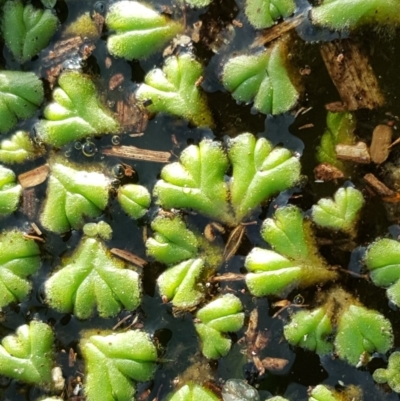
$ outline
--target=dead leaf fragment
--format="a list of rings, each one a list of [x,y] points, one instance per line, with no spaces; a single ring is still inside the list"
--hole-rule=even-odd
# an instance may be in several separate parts
[[[240,245],[243,238],[243,236],[245,232],[245,228],[243,225],[239,225],[233,229],[229,237],[225,247],[223,256],[225,261],[227,261],[233,257],[238,249]]]
[[[314,168],[314,175],[316,180],[326,181],[330,181],[335,180],[341,178],[345,177],[344,176],[343,172],[334,166],[330,164],[326,163],[322,163],[320,164]]]
[[[386,125],[381,124],[376,126],[373,132],[370,150],[371,159],[374,163],[379,164],[383,163],[388,158],[390,151],[390,147],[392,139],[393,133],[392,128]]]
[[[49,165],[47,164],[46,164],[41,166],[27,172],[23,173],[18,176],[18,180],[20,184],[23,188],[27,188],[34,187],[41,184],[42,183],[46,180],[48,175],[50,171]]]

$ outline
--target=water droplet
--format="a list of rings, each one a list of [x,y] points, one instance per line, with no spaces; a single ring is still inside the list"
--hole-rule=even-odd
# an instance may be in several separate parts
[[[125,175],[125,171],[124,167],[120,164],[116,165],[112,168],[112,174],[117,178],[121,178]]]
[[[97,150],[96,146],[95,145],[92,141],[87,141],[83,144],[82,149],[82,153],[87,157],[93,157],[95,154]]]
[[[77,150],[80,150],[82,147],[82,143],[78,141],[77,140],[74,144],[74,148]]]
[[[121,143],[121,139],[119,135],[113,135],[111,138],[111,143],[114,145],[119,145]]]

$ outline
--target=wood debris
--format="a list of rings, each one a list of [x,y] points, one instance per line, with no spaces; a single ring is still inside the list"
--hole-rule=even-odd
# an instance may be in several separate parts
[[[18,180],[20,184],[23,188],[27,188],[34,187],[41,184],[42,183],[46,180],[50,171],[49,165],[47,164],[41,166],[27,172],[23,173],[18,176]]]
[[[167,163],[170,161],[171,155],[169,152],[161,151],[155,151],[147,149],[143,149],[132,146],[114,146],[110,148],[106,148],[102,150],[102,154],[109,156],[114,156],[128,159],[146,161],[162,163]]]
[[[353,145],[338,144],[335,148],[337,157],[338,159],[350,161],[357,163],[367,164],[371,162],[371,159],[367,145],[363,142],[358,142],[357,144]]]
[[[76,361],[77,353],[76,354],[73,348],[71,348],[69,349],[68,358],[68,365],[69,367],[73,367],[74,366]]]
[[[379,164],[385,162],[389,155],[390,151],[391,141],[392,143],[393,129],[386,125],[381,124],[376,126],[374,130],[372,135],[372,139],[370,149],[370,153],[371,159],[374,163]]]
[[[329,74],[340,95],[341,99],[347,110],[355,110],[364,108],[371,109],[383,106],[385,99],[379,87],[377,79],[366,55],[355,42],[350,39],[345,39],[324,43],[321,47],[321,53]]]
[[[148,119],[147,113],[142,110],[138,105],[134,94],[132,94],[125,100],[118,100],[116,103],[116,111],[115,116],[117,120],[118,120],[124,131],[128,130],[132,132],[140,133],[144,131],[147,125]]]
[[[253,48],[263,46],[268,43],[278,38],[287,32],[288,32],[300,25],[304,19],[304,15],[299,15],[295,17],[290,19],[289,19],[270,28],[263,31],[254,41],[249,48]]]
[[[110,251],[113,255],[117,256],[124,260],[136,265],[143,267],[147,264],[147,261],[132,253],[128,251],[116,248],[112,248]]]
[[[231,259],[236,253],[242,241],[244,233],[245,233],[245,227],[242,225],[238,225],[238,226],[234,228],[230,234],[224,250],[223,257],[225,261],[227,261]]]
[[[326,163],[321,163],[314,168],[314,176],[316,180],[325,181],[330,181],[339,179],[344,177],[344,176],[343,172],[334,166],[330,164]]]
[[[267,357],[262,359],[262,360],[258,357],[256,356],[252,358],[255,365],[258,370],[260,375],[262,375],[267,371],[278,372],[282,370],[289,362],[287,359],[279,358]]]
[[[230,273],[224,273],[226,274],[211,277],[209,281],[212,282],[217,282],[234,281],[238,281],[246,279],[244,274]]]
[[[109,81],[109,88],[111,91],[115,89],[124,82],[124,78],[123,74],[119,73],[117,73],[112,76]]]
[[[325,105],[325,109],[328,111],[335,113],[341,112],[345,112],[347,110],[345,104],[339,101],[335,102],[332,102]]]
[[[36,196],[36,192],[34,188],[28,188],[30,189],[25,189],[22,194],[22,213],[26,215],[30,220],[34,220],[36,217],[37,212],[38,204]]]
[[[369,173],[363,177],[365,182],[371,187],[376,194],[382,197],[390,198],[396,196],[396,192],[392,190],[389,188],[376,177],[373,174]]]

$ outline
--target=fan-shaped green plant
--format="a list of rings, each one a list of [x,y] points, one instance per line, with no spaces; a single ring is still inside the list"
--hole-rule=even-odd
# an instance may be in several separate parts
[[[380,368],[375,370],[373,374],[374,380],[378,383],[387,383],[394,392],[400,393],[400,352],[396,351],[391,354],[388,361],[388,365],[387,369]]]
[[[390,322],[376,311],[365,308],[354,298],[342,290],[335,289],[326,296],[322,305],[317,309],[311,312],[302,311],[295,314],[291,322],[286,326],[284,331],[286,339],[293,345],[298,345],[322,354],[329,352],[333,348],[338,356],[354,366],[361,366],[369,361],[371,354],[377,352],[386,353],[393,344],[393,334]],[[331,341],[333,346],[329,345]]]
[[[317,158],[320,163],[329,163],[343,172],[346,173],[346,163],[338,159],[336,155],[336,145],[341,144],[345,144],[350,145],[355,143],[354,131],[356,127],[356,118],[352,113],[346,112],[332,113],[334,112],[328,112],[327,117],[327,127],[323,135],[322,134],[320,145],[317,150]]]
[[[263,296],[272,294],[284,296],[294,288],[300,286],[306,286],[335,279],[338,275],[333,271],[328,269],[328,265],[319,254],[315,241],[312,236],[310,223],[304,220],[300,210],[293,206],[287,206],[276,210],[273,218],[266,219],[262,226],[261,235],[275,250],[269,250],[255,247],[248,255],[245,261],[245,267],[251,272],[246,275],[246,283],[251,293],[257,296]]]
[[[72,228],[79,229],[84,225],[85,217],[95,217],[99,216],[106,206],[108,201],[108,195],[109,180],[103,174],[95,172],[87,172],[83,170],[77,170],[64,164],[57,160],[51,164],[51,172],[48,184],[47,196],[43,210],[40,217],[41,224],[49,230],[59,233],[66,232]]]
[[[128,184],[119,188],[118,193],[118,200],[121,205],[122,209],[130,216],[135,219],[138,219],[146,214],[151,202],[151,196],[147,189],[140,185],[132,184]]]
[[[53,102],[47,105],[44,111],[45,120],[40,120],[36,127],[37,132],[39,139],[46,143],[59,147],[71,141],[80,139],[90,135],[109,133],[116,132],[119,128],[118,124],[111,114],[100,102],[95,85],[90,78],[77,71],[66,71],[60,75],[58,82],[58,86],[53,92]]]
[[[18,207],[19,201],[22,191],[22,187],[16,183],[16,177],[13,171],[4,167],[0,165],[0,215],[7,215],[13,213]]]
[[[31,117],[36,111],[42,102],[44,95],[42,83],[36,75],[31,72],[9,71],[0,71],[0,133],[6,132],[16,125],[18,119],[25,119]]]
[[[18,131],[9,139],[4,139],[0,144],[0,162],[8,164],[17,163],[21,163],[27,160],[31,160],[42,155],[44,152],[44,148],[35,147],[31,140],[30,141],[29,134],[25,131]]]
[[[29,383],[43,385],[51,383],[51,370],[53,362],[53,352],[54,336],[52,330],[48,325],[38,321],[33,320],[28,324],[21,326],[16,330],[16,335],[9,335],[3,338],[0,347],[0,374]]]
[[[231,294],[226,294],[209,303],[198,311],[196,315],[195,328],[201,340],[202,346],[202,353],[208,358],[213,359],[217,359],[228,354],[231,347],[231,340],[222,334],[225,333],[238,331],[242,328],[244,321],[244,315],[242,305],[239,299],[235,296]]]
[[[353,29],[366,24],[372,24],[376,23],[387,24],[400,25],[400,3],[396,0],[387,0],[383,2],[379,0],[323,0],[321,5],[311,10],[311,18],[313,23],[332,29],[339,30]]]
[[[86,397],[88,401],[127,401],[133,399],[135,391],[135,381],[148,381],[153,377],[156,367],[157,353],[156,348],[150,340],[147,334],[138,330],[130,330],[123,333],[111,333],[88,332],[81,341],[80,345],[86,364],[85,386],[84,386]]]
[[[360,211],[365,202],[362,193],[353,187],[349,187],[345,188],[340,188],[334,195],[334,199],[324,198],[319,201],[312,209],[312,217],[314,222],[320,226],[352,233],[359,217]]]
[[[257,29],[262,29],[267,28],[273,25],[279,18],[283,18],[288,17],[295,11],[296,6],[294,0],[246,0],[245,11],[247,17],[252,25]]]
[[[136,1],[120,1],[111,5],[106,18],[106,23],[109,29],[115,32],[109,36],[107,43],[107,47],[110,53],[116,56],[128,59],[138,59],[146,57],[158,50],[183,29],[181,24],[168,19],[166,15],[161,15],[154,10]]]
[[[0,236],[0,309],[12,302],[21,302],[28,294],[31,288],[31,284],[27,279],[28,276],[35,273],[38,269],[40,265],[40,252],[38,247],[34,241],[29,239],[25,239],[21,231],[5,231]]]
[[[18,0],[7,1],[3,7],[3,15],[1,21],[2,32],[7,46],[11,51],[15,58],[22,63],[29,60],[47,46],[51,38],[57,30],[58,20],[51,10],[43,10],[34,8],[31,4],[23,5],[22,1]]]
[[[365,262],[367,267],[370,271],[371,278],[375,285],[382,287],[387,288],[387,295],[391,302],[400,307],[400,243],[391,239],[384,238],[376,241],[368,248],[365,258]]]
[[[45,292],[47,301],[51,307],[65,313],[74,313],[79,319],[86,319],[92,316],[96,308],[102,317],[110,317],[115,315],[123,308],[130,310],[136,309],[140,302],[139,275],[125,263],[109,254],[107,249],[101,240],[94,237],[99,235],[109,239],[112,230],[105,222],[97,225],[92,224],[84,229],[86,235],[72,255],[64,260],[59,269],[45,283]]]
[[[298,100],[299,94],[289,74],[287,62],[287,56],[288,50],[285,41],[281,41],[265,51],[254,55],[242,55],[236,56],[228,60],[224,67],[222,75],[222,81],[225,88],[231,93],[235,100],[248,103],[254,100],[254,108],[262,113],[276,115],[290,110]]]
[[[228,142],[227,155],[219,142],[204,139],[198,146],[192,145],[183,151],[179,161],[166,166],[161,173],[161,180],[157,182],[154,191],[160,205],[165,208],[189,208],[234,227],[251,214],[254,209],[277,193],[293,186],[299,178],[300,172],[300,164],[297,158],[288,150],[284,148],[275,148],[264,138],[257,139],[252,135],[248,133],[237,136]],[[232,167],[232,176],[229,182],[224,178],[230,163]]]
[[[203,67],[191,54],[182,54],[181,55],[168,57],[164,64],[163,70],[155,69],[149,72],[144,79],[145,83],[141,84],[136,92],[136,97],[141,101],[148,105],[147,110],[152,113],[164,112],[187,119],[193,124],[199,126],[213,126],[213,121],[212,116],[208,108],[206,98],[199,86],[200,79],[203,73]]]
[[[205,285],[201,284],[202,280],[212,274],[222,261],[222,250],[217,246],[211,244],[200,235],[187,228],[183,220],[177,215],[160,215],[154,219],[151,226],[155,234],[146,241],[147,253],[157,260],[170,266],[165,272],[160,275],[157,281],[160,294],[168,300],[171,300],[173,305],[178,308],[185,309],[191,308],[199,303],[204,296]]]
[[[218,401],[219,397],[209,390],[202,386],[190,382],[186,384],[177,391],[168,397],[168,401],[186,401],[190,400],[203,401]]]

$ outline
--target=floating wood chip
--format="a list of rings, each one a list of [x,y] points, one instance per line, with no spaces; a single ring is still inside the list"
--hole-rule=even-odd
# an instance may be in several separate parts
[[[147,149],[143,149],[132,146],[113,146],[115,147],[107,148],[102,150],[102,154],[109,156],[114,156],[129,159],[135,160],[139,160],[163,163],[169,163],[171,155],[169,152],[159,151],[155,151]]]
[[[22,194],[22,213],[26,215],[30,220],[34,220],[36,217],[37,209],[39,204],[38,204],[36,196],[36,192],[34,188],[28,188],[30,189],[25,189]]]
[[[295,28],[301,24],[306,17],[303,15],[299,15],[291,19],[289,19],[270,28],[263,31],[255,40],[251,45],[251,48],[262,46],[278,38],[287,32],[288,32]]]
[[[371,159],[374,163],[379,164],[383,163],[387,159],[389,155],[393,132],[392,128],[386,125],[381,124],[381,125],[376,126],[373,132],[371,145],[370,150]]]
[[[335,147],[337,158],[343,160],[352,161],[358,163],[367,164],[371,162],[371,158],[368,149],[367,145],[363,142],[359,142],[354,145],[349,145],[339,144]]]
[[[340,95],[342,101],[347,110],[355,110],[363,108],[372,109],[382,106],[385,102],[384,97],[379,87],[378,82],[367,57],[360,49],[358,45],[349,39],[345,39],[324,43],[321,47],[321,53],[329,74]]]
[[[376,177],[372,174],[370,173],[368,174],[367,174],[363,177],[367,184],[373,189],[375,193],[382,197],[386,197],[390,198],[396,196],[396,192],[392,190],[389,188]]]
[[[326,104],[325,107],[326,110],[334,113],[347,111],[346,110],[346,106],[341,102],[333,102]]]
[[[34,187],[41,184],[42,183],[46,180],[50,171],[49,166],[50,165],[46,164],[41,166],[27,172],[23,173],[18,176],[18,180],[20,184],[23,188],[27,188]]]
[[[217,282],[234,281],[238,281],[246,279],[244,274],[230,273],[225,273],[225,274],[217,276],[213,276],[210,280],[212,282]]]
[[[115,116],[118,121],[123,128],[123,131],[127,131],[139,133],[144,131],[147,125],[148,119],[147,113],[142,110],[138,105],[135,97],[132,93],[127,99],[117,101],[116,106],[116,111]]]
[[[240,245],[243,238],[243,236],[245,232],[245,227],[242,225],[238,225],[238,226],[234,228],[230,234],[224,250],[223,257],[225,261],[227,261],[231,259],[235,254]]]
[[[258,310],[255,308],[251,311],[249,319],[248,327],[245,333],[245,337],[248,344],[254,344],[256,340],[257,336],[258,316]]]
[[[113,255],[117,256],[124,260],[139,266],[142,267],[146,265],[147,261],[134,254],[131,253],[125,250],[120,249],[116,248],[112,248],[110,251]]]
[[[260,375],[264,374],[266,370],[269,371],[273,371],[277,372],[282,370],[288,363],[289,361],[285,359],[279,358],[275,358],[267,357],[261,360],[257,357],[254,357],[253,360],[257,369],[258,369]]]
[[[314,168],[314,175],[316,180],[326,181],[330,181],[335,180],[341,178],[345,177],[344,176],[343,172],[334,166],[330,164],[326,163],[322,163],[320,164]]]
[[[124,78],[123,74],[119,73],[117,73],[112,76],[109,81],[109,89],[112,90],[116,89],[116,88],[124,82]]]

